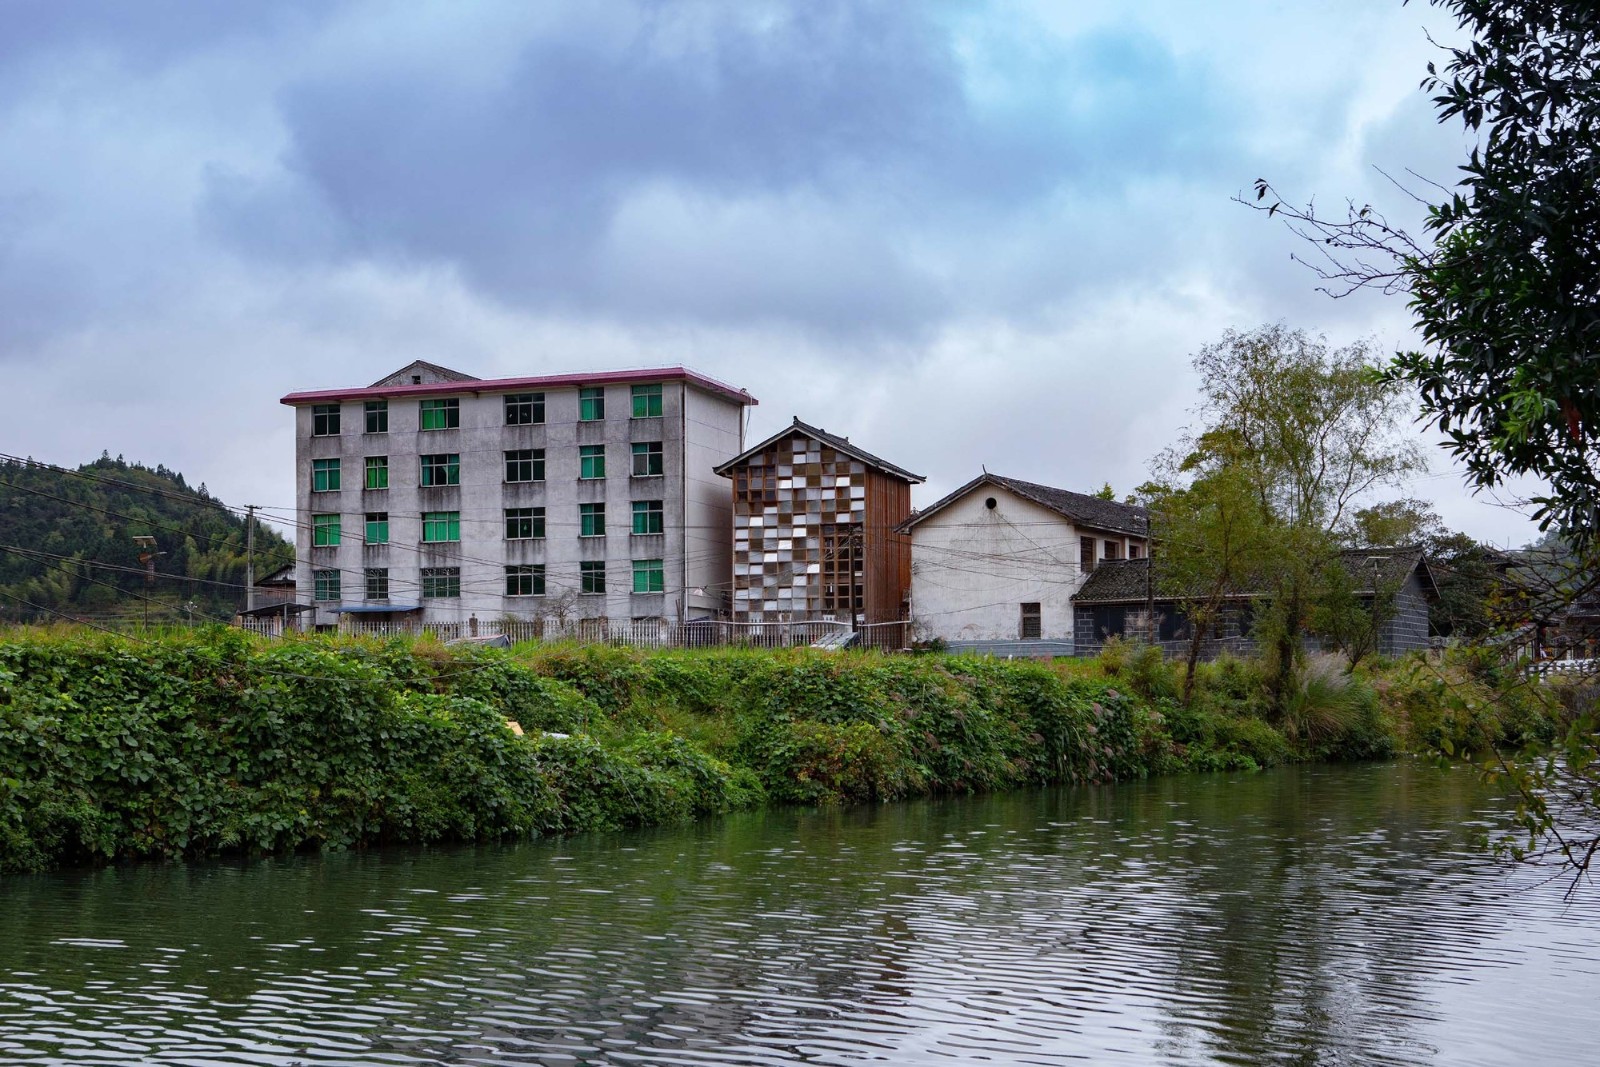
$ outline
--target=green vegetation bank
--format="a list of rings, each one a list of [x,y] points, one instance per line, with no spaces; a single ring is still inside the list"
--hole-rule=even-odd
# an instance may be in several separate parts
[[[12,872],[133,859],[503,838],[669,823],[761,804],[827,804],[1064,783],[1095,783],[1187,770],[1251,769],[1288,760],[1386,757],[1404,749],[1549,738],[1549,718],[1535,701],[1497,693],[1492,668],[1393,666],[1364,678],[1306,670],[1295,705],[1269,720],[1260,668],[1235,660],[1203,665],[1192,704],[1179,705],[1175,670],[1151,650],[1117,645],[1098,661],[1041,664],[960,657],[719,650],[646,652],[612,647],[526,646],[508,651],[443,647],[429,641],[266,640],[220,628],[129,638],[73,628],[15,629],[0,635],[0,870]]]

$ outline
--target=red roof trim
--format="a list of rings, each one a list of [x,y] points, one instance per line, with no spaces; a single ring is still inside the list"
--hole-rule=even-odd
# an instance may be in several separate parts
[[[682,381],[741,404],[753,406],[759,402],[746,391],[679,366],[669,367],[481,380],[459,381],[293,392],[281,398],[280,403],[291,406],[328,402],[371,399],[510,392],[528,389],[678,381]]]

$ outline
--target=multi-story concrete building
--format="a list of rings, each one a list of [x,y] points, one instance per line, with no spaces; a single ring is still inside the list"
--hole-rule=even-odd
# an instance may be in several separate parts
[[[846,439],[794,419],[790,427],[719,465],[715,471],[733,482],[733,617],[738,622],[782,622],[829,619],[854,625],[904,620],[911,575],[910,539],[896,529],[910,515],[910,486],[925,479],[866,452]]]
[[[419,361],[367,387],[299,392],[281,398],[296,411],[297,589],[313,605],[315,625],[330,625],[349,612],[380,620],[435,622],[534,617],[680,620],[726,613],[731,559],[731,507],[727,487],[712,471],[721,460],[742,450],[746,407],[757,402],[747,393],[680,367],[484,380]]]

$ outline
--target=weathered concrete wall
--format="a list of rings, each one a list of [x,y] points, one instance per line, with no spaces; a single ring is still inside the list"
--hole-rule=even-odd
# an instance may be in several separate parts
[[[1099,559],[1104,557],[1106,539],[1117,541],[1124,558],[1130,543],[1142,544],[1142,539],[1078,528],[1063,516],[995,485],[983,485],[914,527],[912,534],[912,615],[919,639],[939,638],[951,643],[1014,641],[1021,639],[1021,604],[1038,603],[1041,607],[1041,640],[1070,643],[1075,639],[1072,597],[1086,577],[1080,570],[1080,535],[1095,535]],[[997,504],[992,510],[986,502],[992,498]]]
[[[425,622],[544,615],[560,604],[570,618],[676,617],[685,592],[686,559],[695,560],[694,585],[709,585],[730,570],[729,538],[707,528],[710,500],[699,479],[712,479],[726,497],[727,485],[710,473],[710,465],[736,452],[741,432],[741,405],[708,398],[684,382],[663,382],[663,416],[632,420],[629,384],[605,386],[605,420],[579,423],[578,388],[545,390],[545,423],[506,426],[503,392],[472,392],[473,381],[459,391],[460,428],[421,431],[418,399],[390,399],[387,433],[365,434],[363,401],[342,403],[340,435],[314,437],[311,405],[296,407],[296,472],[299,514],[297,583],[303,603],[314,595],[316,570],[335,569],[342,577],[339,603],[319,603],[312,622],[324,626],[338,621],[330,607],[363,604],[366,569],[387,568],[390,603],[423,603]],[[545,478],[540,482],[506,483],[504,452],[523,448],[545,450]],[[505,566],[524,563],[545,565],[546,593],[543,597],[506,596]],[[543,539],[509,540],[505,537],[505,508],[544,507],[546,534]],[[460,567],[461,594],[459,598],[421,599],[421,567]],[[459,454],[459,486],[421,487],[421,454]],[[424,511],[459,511],[460,543],[422,544]],[[634,499],[662,500],[665,533],[641,537],[631,534]],[[633,478],[631,443],[655,440],[663,442],[663,475]],[[632,593],[633,559],[663,559],[665,587],[662,593]],[[342,543],[334,548],[312,546],[311,516],[340,514]],[[313,493],[312,460],[341,459],[341,490]],[[607,477],[599,480],[580,479],[579,445],[604,445]],[[580,502],[605,504],[605,536],[580,538]],[[580,562],[587,560],[604,561],[607,591],[601,595],[580,593]],[[390,540],[386,546],[363,544],[365,513],[387,512]],[[389,489],[363,489],[367,456],[388,456]],[[695,485],[692,521],[685,493]]]
[[[713,472],[715,467],[744,451],[743,406],[719,396],[689,389],[684,407],[684,443],[683,482],[685,549],[678,561],[687,595],[684,618],[693,618],[731,611],[733,522],[731,482]]]

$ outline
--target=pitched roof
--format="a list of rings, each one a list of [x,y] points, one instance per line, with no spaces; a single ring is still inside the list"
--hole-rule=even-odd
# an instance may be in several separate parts
[[[403,380],[409,378],[417,371],[426,372],[440,381],[475,381],[480,380],[475,376],[423,360],[416,360],[371,384],[371,389],[388,385],[409,384]]]
[[[680,366],[495,379],[481,379],[293,392],[281,398],[280,403],[291,406],[308,404],[384,398],[441,396],[468,393],[496,393],[617,384],[649,383],[679,381],[744,405],[755,405],[759,402],[748,392]]]
[[[840,452],[894,477],[912,483],[922,483],[926,477],[910,472],[868,452],[853,443],[846,437],[841,437],[803,422],[798,417],[794,417],[791,425],[774,435],[714,468],[714,472],[726,477],[732,469],[764,451],[774,444],[797,432],[814,439]]]
[[[1178,589],[1157,570],[1154,591],[1147,589],[1150,559],[1101,561],[1072,598],[1074,604],[1143,602],[1152,591],[1156,600],[1165,601],[1179,600],[1196,592]],[[1376,576],[1380,585],[1401,584],[1416,570],[1429,596],[1436,596],[1438,590],[1421,548],[1405,546],[1394,548],[1362,548],[1342,550],[1338,558],[1355,583],[1353,591],[1358,595],[1372,595]],[[1229,597],[1248,598],[1264,595],[1264,590],[1246,582],[1244,587],[1228,592]]]
[[[1061,515],[1077,524],[1115,532],[1147,536],[1148,525],[1146,508],[985,472],[930,506],[916,513],[899,527],[907,532],[956,501],[984,485],[996,485]]]

